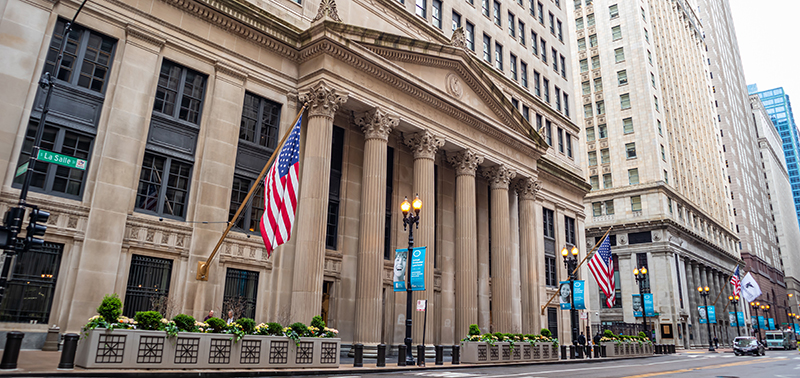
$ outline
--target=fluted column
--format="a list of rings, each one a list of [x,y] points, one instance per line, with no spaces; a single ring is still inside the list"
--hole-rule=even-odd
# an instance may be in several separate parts
[[[381,333],[383,252],[386,198],[386,165],[388,136],[400,121],[397,117],[389,115],[381,108],[375,108],[358,116],[355,121],[365,135],[361,190],[359,247],[357,258],[357,270],[354,335],[354,343],[360,343],[370,346],[379,344]]]
[[[697,313],[697,308],[698,304],[697,299],[697,283],[696,278],[698,273],[696,263],[688,259],[686,261],[687,289],[687,297],[689,301],[689,310],[691,326],[691,332],[692,336],[690,341],[690,345],[698,343],[699,337],[699,319]]]
[[[706,286],[710,286],[708,278],[707,269],[705,266],[699,266],[699,286],[705,287]],[[708,325],[707,327],[705,324],[700,327],[701,339],[701,343],[707,345],[709,338]],[[699,305],[704,306],[706,305],[707,299],[705,302],[700,295]],[[706,308],[706,315],[707,321],[709,320],[708,311]]]
[[[338,108],[347,101],[348,95],[341,95],[327,83],[321,80],[300,98],[300,102],[308,102],[308,117],[305,142],[302,159],[302,167],[297,219],[294,229],[294,235],[297,239],[294,263],[293,288],[291,311],[291,322],[309,323],[314,316],[319,314],[321,306],[324,257],[325,253],[325,236],[328,201],[333,119]]]
[[[444,144],[444,139],[434,135],[428,131],[423,131],[406,136],[405,143],[414,152],[414,194],[418,194],[423,204],[420,212],[419,229],[414,230],[415,247],[427,246],[425,261],[425,291],[415,291],[413,297],[414,301],[424,299],[428,301],[427,314],[429,322],[433,323],[435,316],[434,292],[435,220],[435,205],[434,160],[436,153]],[[422,342],[423,319],[418,316],[413,320],[412,338],[417,345]],[[433,344],[433,326],[428,326],[425,335],[425,341]]]
[[[478,165],[482,163],[484,158],[476,154],[471,150],[464,150],[448,157],[448,161],[454,166],[456,173],[455,212],[456,213],[455,236],[455,279],[456,287],[455,320],[455,337],[459,338],[468,333],[469,324],[478,324],[477,277],[478,272],[477,247],[477,212],[475,175]]]
[[[522,334],[536,334],[535,322],[534,318],[538,315],[538,277],[536,263],[539,257],[536,251],[536,234],[535,197],[541,186],[541,182],[533,178],[523,178],[515,182],[515,189],[519,197],[520,251],[520,273],[522,297]]]
[[[492,311],[493,329],[497,332],[511,332],[513,324],[512,313],[512,298],[513,292],[511,270],[513,259],[511,253],[512,249],[510,237],[509,201],[508,192],[510,183],[517,173],[513,170],[508,168],[504,165],[497,165],[483,171],[483,176],[489,180],[491,188],[491,227],[492,261],[491,265],[492,273]]]

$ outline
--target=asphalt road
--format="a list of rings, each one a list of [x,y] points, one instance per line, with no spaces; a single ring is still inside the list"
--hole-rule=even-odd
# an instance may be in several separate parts
[[[521,366],[511,367],[499,366],[475,368],[425,370],[357,375],[349,374],[329,376],[340,378],[371,377],[375,378],[396,377],[487,378],[582,377],[619,377],[634,378],[657,377],[722,377],[726,378],[741,377],[755,378],[768,377],[800,377],[800,353],[796,351],[768,351],[766,356],[735,356],[731,353],[703,353],[690,351],[673,355],[592,363],[576,363]]]

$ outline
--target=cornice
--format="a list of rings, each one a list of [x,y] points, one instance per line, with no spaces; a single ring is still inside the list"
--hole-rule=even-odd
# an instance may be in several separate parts
[[[572,187],[573,189],[583,193],[589,193],[591,189],[591,185],[587,183],[583,177],[575,173],[552,161],[546,155],[537,160],[537,167],[539,171],[561,181],[566,184]]]

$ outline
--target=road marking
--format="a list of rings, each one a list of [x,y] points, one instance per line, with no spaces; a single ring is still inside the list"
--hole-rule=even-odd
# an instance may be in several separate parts
[[[712,369],[716,369],[728,367],[739,366],[762,363],[773,362],[778,359],[764,359],[760,360],[752,361],[747,361],[723,364],[705,366],[701,367],[692,368],[669,371],[658,372],[629,376],[623,378],[641,378],[657,376],[662,375],[672,374],[676,374],[695,371],[700,370]]]
[[[580,368],[576,368],[556,370],[533,372],[536,374],[543,374],[556,373],[571,372],[593,370],[598,370],[615,369],[631,367],[651,366],[655,365],[668,364],[679,362],[686,359],[670,359],[672,360],[641,364],[617,365],[600,367]],[[525,373],[491,375],[486,375],[485,378],[494,378],[511,377],[522,378],[529,377],[530,371]]]
[[[477,374],[457,372],[450,372],[444,371],[446,372],[422,372],[412,373],[408,375],[424,376],[431,377],[453,378],[457,378],[476,377],[484,374]]]

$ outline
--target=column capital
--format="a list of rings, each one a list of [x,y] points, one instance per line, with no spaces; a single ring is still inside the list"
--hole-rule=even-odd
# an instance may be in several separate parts
[[[484,157],[477,154],[472,149],[465,149],[447,157],[447,161],[453,165],[457,176],[467,175],[475,177],[477,168],[484,160]]]
[[[308,109],[310,117],[318,116],[330,118],[332,120],[336,112],[340,106],[347,102],[348,98],[347,94],[342,95],[338,94],[336,89],[332,87],[324,80],[321,80],[313,86],[304,94],[299,97],[300,102],[308,102]]]
[[[445,139],[434,135],[429,130],[425,130],[409,135],[405,135],[405,143],[414,153],[414,159],[428,159],[433,160],[438,149],[444,145]]]
[[[399,123],[399,119],[397,116],[388,114],[381,107],[375,107],[375,108],[360,114],[356,117],[355,122],[361,129],[367,140],[372,139],[379,139],[387,141],[389,135],[392,131]]]
[[[508,190],[510,182],[516,175],[516,171],[507,167],[503,164],[502,164],[482,169],[482,176],[490,181],[491,189],[504,189]]]
[[[516,181],[514,187],[518,194],[521,200],[535,200],[536,195],[542,186],[542,182],[533,178],[521,178]]]

